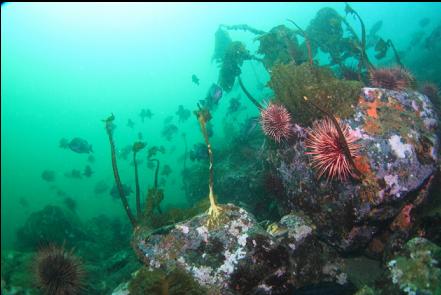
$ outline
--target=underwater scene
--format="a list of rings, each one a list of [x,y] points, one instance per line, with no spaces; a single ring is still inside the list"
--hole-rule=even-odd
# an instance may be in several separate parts
[[[1,3],[1,295],[42,294],[184,295],[189,294],[232,295],[246,294],[333,295],[441,295],[441,3],[30,3]]]

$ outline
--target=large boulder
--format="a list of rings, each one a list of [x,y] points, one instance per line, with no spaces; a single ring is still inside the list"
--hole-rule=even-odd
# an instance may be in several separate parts
[[[315,228],[308,219],[300,214],[290,214],[284,217],[277,223],[272,224],[266,232],[251,214],[241,208],[229,204],[223,206],[223,222],[221,226],[209,230],[206,225],[208,215],[205,213],[170,227],[154,231],[141,227],[134,232],[133,247],[144,264],[152,270],[172,271],[177,268],[184,270],[192,276],[199,284],[212,290],[212,294],[263,294],[280,292],[285,293],[301,287],[325,281],[346,285],[346,275],[342,270],[341,262],[331,250],[314,236]]]
[[[390,90],[373,88],[363,88],[358,102],[353,108],[353,116],[340,122],[348,125],[361,146],[359,156],[354,162],[363,175],[362,181],[353,179],[342,181],[337,179],[327,180],[325,176],[317,180],[317,172],[312,168],[305,144],[309,130],[296,125],[296,135],[291,141],[269,150],[267,159],[283,183],[286,193],[286,198],[278,199],[281,211],[301,210],[308,212],[318,229],[318,234],[329,243],[336,246],[342,251],[349,252],[364,249],[374,236],[407,206],[407,213],[425,201],[417,193],[422,188],[427,188],[437,168],[439,141],[436,132],[439,122],[432,105],[427,97],[417,92],[409,91],[398,92]]]
[[[80,241],[86,239],[86,234],[82,227],[82,224],[77,215],[71,211],[65,210],[58,206],[48,205],[41,210],[32,213],[28,218],[25,223],[17,232],[17,248],[21,250],[34,250],[46,242],[54,243],[60,245],[65,243],[69,246],[74,246]]]

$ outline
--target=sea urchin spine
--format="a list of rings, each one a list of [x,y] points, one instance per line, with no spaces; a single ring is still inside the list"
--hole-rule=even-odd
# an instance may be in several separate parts
[[[71,295],[82,294],[85,288],[84,279],[84,270],[82,264],[78,258],[73,255],[72,251],[66,251],[63,247],[52,245],[48,245],[38,251],[37,257],[35,263],[35,269],[37,284],[43,294],[54,295]]]
[[[372,86],[382,88],[399,91],[405,90],[406,88],[410,87],[414,80],[414,79],[411,73],[405,69],[396,67],[397,68],[390,68],[374,69],[369,72],[370,81]]]
[[[312,130],[308,134],[305,145],[310,151],[305,153],[312,156],[312,166],[318,169],[318,178],[326,174],[328,179],[332,179],[336,177],[341,180],[345,180],[353,173],[351,164],[344,152],[342,145],[340,141],[339,134],[333,123],[329,118],[314,122]],[[339,124],[348,147],[350,154],[352,158],[356,157],[360,148],[360,145],[356,144],[357,138],[351,131],[347,125]]]

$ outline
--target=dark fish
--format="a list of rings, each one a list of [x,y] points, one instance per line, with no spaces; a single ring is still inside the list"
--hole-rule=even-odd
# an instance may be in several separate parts
[[[95,162],[95,157],[93,155],[89,155],[88,160],[88,162],[93,163]]]
[[[135,125],[133,121],[130,119],[128,119],[127,126],[132,129],[133,129],[134,125]]]
[[[236,97],[231,98],[229,104],[230,102],[227,112],[227,114],[232,114],[238,112],[241,108],[242,105],[240,101],[240,96]]]
[[[246,140],[248,138],[258,129],[259,121],[259,117],[250,117],[243,122],[240,127],[240,137],[242,140]]]
[[[148,153],[148,158],[150,158],[156,155],[159,149],[157,146],[152,146],[154,147],[149,148]]]
[[[86,165],[85,169],[84,170],[83,175],[87,177],[88,178],[90,178],[92,175],[94,173],[89,165]]]
[[[388,43],[381,38],[380,38],[375,47],[375,51],[377,52],[375,56],[377,59],[381,59],[384,58],[387,52],[389,47]]]
[[[162,135],[166,140],[170,141],[174,136],[176,134],[178,130],[177,126],[173,124],[165,125],[162,131]]]
[[[197,143],[199,144],[194,144],[192,149],[189,154],[189,157],[191,161],[206,161],[208,158],[208,154],[207,147],[206,145],[202,143]]]
[[[76,210],[77,205],[76,201],[72,198],[70,197],[66,197],[64,200],[64,204],[69,210],[74,211]]]
[[[107,191],[108,191],[109,187],[105,181],[103,180],[100,181],[96,183],[94,188],[94,192],[96,195],[101,194]]]
[[[151,109],[142,109],[139,115],[141,118],[141,119],[143,123],[145,118],[152,119],[150,118],[154,115],[153,114],[150,110]]]
[[[118,153],[119,157],[125,160],[127,160],[128,156],[132,151],[132,145],[128,145],[126,146],[120,150],[119,151]]]
[[[29,205],[27,200],[23,197],[22,196],[19,200],[19,204],[24,208],[28,208]]]
[[[64,139],[64,138],[60,140],[60,147],[63,148],[68,148],[77,153],[89,153],[93,152],[92,147],[85,139],[80,138],[76,137],[77,138],[73,138],[70,142],[66,139]]]
[[[63,197],[67,196],[67,193],[62,190],[58,188],[57,187],[57,192],[56,192],[58,197]]]
[[[69,172],[67,172],[63,175],[66,177],[71,178],[80,179],[82,178],[81,173],[82,172],[76,169],[73,169]]]
[[[441,40],[441,24],[438,24],[440,25],[436,26],[429,36],[425,39],[425,42],[424,47],[427,49],[432,49],[436,48],[437,42],[438,44]]]
[[[53,182],[55,179],[55,171],[49,170],[44,170],[41,175],[41,178],[46,181],[49,182]]]
[[[213,109],[217,106],[219,102],[222,97],[222,88],[219,86],[213,83],[211,87],[210,87],[206,97],[204,100],[200,100],[200,104],[204,107],[209,109],[209,110]]]
[[[199,79],[194,73],[192,76],[192,81],[194,84],[199,85]]]
[[[127,185],[123,184],[122,183],[123,191],[123,192],[126,197],[130,195],[133,191],[131,187]],[[110,193],[111,196],[116,199],[120,197],[118,189],[116,185],[114,185],[111,190]]]
[[[212,103],[218,104],[222,96],[223,92],[222,93],[222,88],[216,84],[213,83],[208,92],[207,98],[209,98],[214,102]]]
[[[172,172],[172,170],[169,165],[164,165],[164,166],[162,170],[161,175],[167,176],[171,174]]]
[[[380,20],[376,22],[371,28],[369,32],[370,35],[376,35],[381,28],[382,28],[383,22],[384,21]]]
[[[419,21],[419,25],[423,28],[427,26],[430,22],[430,19],[426,17],[424,18],[423,18]]]
[[[182,122],[186,121],[190,116],[191,114],[190,110],[186,109],[181,105],[179,105],[178,110],[176,113],[176,114],[179,118],[179,121]]]

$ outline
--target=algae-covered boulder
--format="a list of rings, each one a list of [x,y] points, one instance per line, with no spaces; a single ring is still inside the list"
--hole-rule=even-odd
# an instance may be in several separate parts
[[[441,248],[438,246],[423,238],[414,238],[406,243],[404,248],[396,258],[388,262],[388,269],[389,269],[392,282],[407,294],[419,294],[430,295],[441,294]]]
[[[274,293],[278,292],[287,293],[304,286],[326,281],[344,285],[346,281],[346,275],[342,270],[341,263],[333,252],[313,235],[314,227],[308,219],[299,214],[291,214],[282,218],[280,222],[272,224],[266,232],[251,214],[240,208],[229,204],[223,206],[223,225],[210,230],[206,227],[207,213],[202,214],[168,228],[153,231],[140,227],[135,232],[132,244],[139,257],[151,271],[161,270],[168,273],[177,269],[185,271],[202,286],[210,288],[209,294],[255,294],[265,294],[270,291]]]
[[[432,105],[427,97],[417,92],[409,91],[399,92],[385,89],[363,88],[354,107],[353,114],[339,122],[350,127],[351,134],[357,138],[357,142],[360,146],[358,156],[354,158],[355,165],[361,173],[361,178],[357,180],[353,178],[345,180],[318,178],[317,171],[310,165],[311,157],[305,153],[309,151],[304,145],[309,129],[297,128],[297,137],[287,144],[269,150],[268,160],[277,172],[284,185],[286,198],[278,199],[280,207],[283,212],[300,209],[308,213],[317,227],[319,235],[330,243],[337,246],[344,251],[353,251],[364,249],[376,233],[385,228],[394,231],[405,231],[412,226],[412,216],[416,208],[423,203],[438,163],[437,152],[439,145],[439,139],[436,134],[437,118]],[[376,244],[376,249],[383,249],[385,241]]]
[[[33,267],[34,253],[28,252],[21,252],[9,250],[2,250],[1,257],[1,277],[2,283],[1,290],[2,294],[36,294],[34,274],[32,273]]]
[[[79,241],[84,239],[86,235],[79,220],[78,216],[71,211],[65,210],[57,206],[49,205],[41,210],[33,213],[29,216],[25,223],[17,232],[17,246],[19,249],[34,250],[45,241],[49,241],[58,244],[62,244],[65,242],[69,245],[73,246]]]
[[[269,85],[274,91],[276,101],[285,105],[292,115],[294,121],[305,126],[309,125],[316,119],[323,117],[323,113],[312,106],[305,101],[305,97],[340,118],[350,118],[354,113],[354,107],[357,102],[362,85],[359,81],[338,80],[329,68],[312,67],[306,63],[298,65],[292,63],[287,65],[279,64],[272,69]]]

